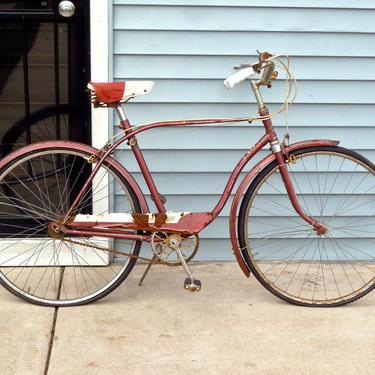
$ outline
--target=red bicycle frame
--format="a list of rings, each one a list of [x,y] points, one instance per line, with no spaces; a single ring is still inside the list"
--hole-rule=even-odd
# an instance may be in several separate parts
[[[181,121],[169,121],[152,123],[133,130],[119,103],[115,108],[121,121],[120,128],[124,129],[125,135],[112,145],[96,160],[97,164],[67,213],[63,221],[64,224],[52,223],[66,233],[75,235],[96,236],[146,241],[150,241],[150,234],[134,234],[134,230],[146,232],[176,232],[189,235],[198,233],[212,222],[219,214],[225,205],[241,172],[247,163],[269,142],[272,153],[265,158],[252,169],[242,182],[236,194],[232,204],[230,219],[230,233],[234,252],[241,267],[248,277],[249,271],[242,259],[241,253],[237,243],[236,228],[236,217],[239,201],[246,187],[257,173],[266,165],[276,159],[279,166],[280,173],[290,200],[296,212],[320,234],[324,233],[326,229],[323,225],[304,213],[299,204],[293,187],[285,161],[284,152],[288,153],[299,148],[320,145],[337,145],[339,141],[327,140],[314,140],[302,142],[289,146],[283,150],[273,129],[267,109],[262,101],[258,90],[256,97],[258,102],[260,115],[267,118],[262,121],[265,129],[265,135],[243,156],[235,167],[216,206],[209,212],[185,213],[177,223],[165,223],[166,213],[164,205],[139,147],[136,135],[146,130],[158,127],[179,126],[184,126],[200,124],[214,124],[228,122],[228,119],[189,120]],[[156,206],[158,212],[154,214],[155,222],[150,223],[144,205],[142,214],[132,214],[134,222],[108,223],[100,222],[100,226],[95,223],[81,223],[69,220],[74,210],[89,187],[102,164],[117,147],[126,141],[130,145]],[[129,184],[139,193],[139,189],[133,179]],[[243,119],[235,119],[231,122],[243,121]],[[254,91],[255,84],[251,80]]]

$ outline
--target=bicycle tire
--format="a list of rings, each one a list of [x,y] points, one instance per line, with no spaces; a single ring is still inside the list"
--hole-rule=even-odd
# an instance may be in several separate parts
[[[59,105],[50,105],[43,108],[30,114],[29,118],[25,117],[18,120],[13,124],[9,128],[4,135],[1,142],[1,159],[11,152],[28,144],[43,141],[59,139],[66,140],[69,138],[69,114],[73,109],[67,104],[61,104]],[[30,142],[28,142],[27,130],[29,126],[30,130]]]
[[[320,235],[296,213],[290,202],[281,178],[277,162],[273,161],[261,170],[249,186],[241,204],[238,220],[238,238],[243,257],[250,270],[264,287],[279,298],[294,304],[306,306],[339,306],[355,301],[370,292],[375,286],[375,253],[372,249],[374,243],[375,231],[374,201],[375,197],[375,166],[364,157],[353,151],[340,147],[318,146],[293,151],[297,163],[286,162],[301,208],[309,215],[325,225],[329,229],[325,235]]]
[[[2,237],[0,255],[0,283],[12,293],[32,303],[48,306],[67,306],[80,305],[96,301],[110,293],[124,281],[136,263],[136,259],[127,256],[113,257],[109,253],[91,246],[106,247],[138,255],[141,247],[141,241],[111,240],[95,237],[74,237],[52,238],[48,231],[48,223],[63,217],[69,207],[74,196],[80,189],[95,164],[88,164],[91,153],[64,146],[28,151],[10,160],[0,171],[0,186],[4,192],[4,185],[14,193],[10,198],[2,192],[0,198],[0,233]],[[139,201],[130,185],[121,172],[105,161],[90,187],[73,214],[84,213],[89,214],[93,209],[96,214],[111,212],[141,212]],[[5,229],[11,224],[18,231],[10,236]],[[86,244],[84,247],[68,241],[73,240]],[[15,180],[20,182],[15,186]]]

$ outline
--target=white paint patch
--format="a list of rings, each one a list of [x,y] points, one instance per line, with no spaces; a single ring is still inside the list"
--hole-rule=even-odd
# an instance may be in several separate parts
[[[98,223],[96,224],[105,223],[133,223],[134,219],[131,214],[125,213],[107,213],[109,214],[95,215],[90,215],[80,214],[75,217],[73,223]],[[178,223],[181,219],[183,217],[190,212],[175,212],[169,211],[166,212],[167,216],[165,223]],[[147,213],[148,217],[148,223],[155,223],[155,213]]]

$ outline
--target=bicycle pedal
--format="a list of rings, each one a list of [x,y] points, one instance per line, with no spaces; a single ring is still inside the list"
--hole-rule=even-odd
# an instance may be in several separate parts
[[[201,284],[200,280],[192,278],[186,278],[184,282],[184,289],[193,292],[197,292],[201,290]]]

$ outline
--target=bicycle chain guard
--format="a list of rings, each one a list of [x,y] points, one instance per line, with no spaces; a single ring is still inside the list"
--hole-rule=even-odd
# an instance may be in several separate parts
[[[64,236],[64,233],[49,225],[48,232],[51,238],[71,243],[80,246],[89,247],[113,254],[122,255],[152,263],[161,264],[168,266],[180,266],[181,264],[177,256],[173,259],[168,259],[175,251],[170,244],[171,241],[176,240],[180,242],[180,247],[188,247],[190,252],[187,257],[185,254],[186,250],[182,251],[186,263],[193,259],[199,247],[199,239],[198,235],[193,235],[188,237],[178,234],[169,234],[162,232],[155,232],[152,234],[150,244],[156,257],[152,258],[152,259],[129,253],[119,251],[92,244],[71,239]],[[191,242],[191,246],[182,246],[185,241]],[[161,245],[161,250],[157,250],[155,249]],[[160,240],[155,240],[156,235]]]

